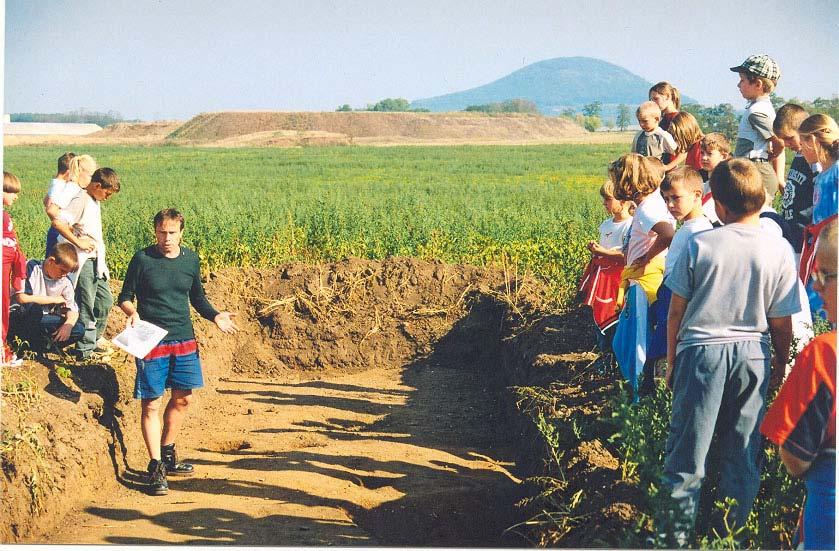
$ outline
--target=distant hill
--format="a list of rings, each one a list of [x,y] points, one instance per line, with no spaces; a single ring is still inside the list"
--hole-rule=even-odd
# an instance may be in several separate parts
[[[612,116],[618,104],[624,103],[633,107],[647,99],[649,89],[653,84],[621,67],[599,59],[584,57],[562,57],[542,61],[529,65],[491,83],[468,90],[429,98],[415,100],[410,104],[414,108],[425,108],[435,112],[459,111],[471,105],[479,105],[516,98],[528,99],[535,102],[541,113],[548,115],[557,115],[568,108],[578,111],[586,104],[599,100],[604,105],[604,116]],[[698,103],[683,94],[682,103]]]

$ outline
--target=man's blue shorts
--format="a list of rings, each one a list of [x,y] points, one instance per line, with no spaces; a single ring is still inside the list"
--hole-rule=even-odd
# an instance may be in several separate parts
[[[135,383],[134,398],[139,399],[153,400],[163,395],[166,388],[181,390],[189,390],[203,387],[203,378],[199,356],[195,339],[187,340],[162,341],[143,359],[135,358],[137,373]]]

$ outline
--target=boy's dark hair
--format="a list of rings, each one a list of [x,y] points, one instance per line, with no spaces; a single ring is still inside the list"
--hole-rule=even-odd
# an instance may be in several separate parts
[[[766,202],[766,192],[759,172],[752,161],[740,158],[720,162],[710,175],[710,185],[714,200],[720,202],[733,214],[740,216],[751,214],[758,212]]]
[[[21,189],[20,181],[17,176],[10,172],[4,171],[3,174],[3,192],[10,193],[20,193]]]
[[[57,165],[57,173],[58,175],[66,173],[69,169],[70,161],[77,155],[72,152],[66,152],[58,158]]]
[[[103,189],[109,189],[116,193],[120,191],[120,179],[116,172],[110,168],[104,167],[96,170],[92,175],[90,184],[98,184]]]
[[[707,134],[703,137],[700,143],[700,149],[707,151],[713,151],[715,150],[727,156],[731,154],[731,146],[729,141],[724,134],[717,132]]]
[[[63,267],[68,269],[72,272],[78,268],[78,255],[74,246],[67,242],[61,242],[54,245],[47,256],[49,257],[53,257],[57,263]]]
[[[177,209],[171,208],[161,210],[161,211],[156,214],[153,220],[154,226],[155,229],[166,220],[175,220],[179,222],[181,231],[185,226],[185,221],[183,216]]]
[[[778,109],[773,125],[773,132],[777,135],[787,135],[798,131],[799,126],[808,116],[807,111],[799,105],[791,103],[787,103]]]
[[[703,191],[703,181],[701,175],[694,168],[684,165],[671,170],[666,176],[659,187],[661,191],[670,191],[674,182],[683,184],[688,189],[692,191]]]

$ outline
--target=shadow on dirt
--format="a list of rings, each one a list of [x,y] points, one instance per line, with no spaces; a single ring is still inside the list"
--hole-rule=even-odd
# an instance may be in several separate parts
[[[347,412],[347,419],[337,415],[325,422],[302,420],[294,424],[304,434],[315,433],[328,441],[380,439],[400,452],[398,458],[387,460],[355,454],[337,455],[309,449],[284,451],[227,450],[226,461],[195,460],[196,465],[216,464],[232,470],[230,478],[195,478],[183,480],[170,478],[171,490],[184,493],[187,503],[200,502],[202,493],[263,500],[266,504],[289,502],[311,508],[327,507],[345,510],[354,525],[312,518],[271,515],[260,517],[209,508],[188,509],[146,517],[136,510],[88,508],[88,512],[109,520],[145,520],[191,538],[184,543],[251,545],[333,544],[502,547],[524,545],[524,541],[506,528],[524,520],[514,504],[523,495],[514,467],[521,439],[509,417],[512,396],[505,386],[511,377],[506,370],[503,338],[509,333],[506,305],[491,297],[478,294],[464,317],[454,323],[445,335],[432,344],[430,353],[401,368],[401,384],[413,390],[407,392],[317,381],[284,384],[256,381],[254,391],[225,388],[223,382],[252,383],[234,378],[223,379],[217,391],[229,399],[287,407],[317,406]],[[369,508],[339,495],[322,495],[249,480],[236,480],[235,471],[288,471],[325,477],[366,490],[388,489],[395,498]],[[403,403],[382,403],[358,397],[297,394],[264,388],[278,386],[380,396]],[[147,538],[107,537],[107,542],[127,544],[159,544],[168,542]],[[299,432],[294,429],[268,427],[253,427],[260,434]],[[415,449],[429,454],[432,461],[411,456]],[[360,414],[372,416],[368,424],[349,418]]]

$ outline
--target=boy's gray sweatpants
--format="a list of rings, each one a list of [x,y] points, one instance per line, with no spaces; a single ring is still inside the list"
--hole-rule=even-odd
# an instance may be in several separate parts
[[[108,314],[113,304],[113,297],[109,287],[108,280],[96,276],[96,259],[87,259],[78,273],[75,294],[76,301],[79,308],[79,319],[85,327],[85,335],[76,345],[77,349],[87,356],[95,349],[97,339],[103,334],[106,326]]]
[[[765,400],[771,368],[769,345],[756,341],[742,341],[732,343],[691,346],[680,351],[676,358],[672,381],[673,393],[672,412],[664,468],[664,482],[687,524],[682,527],[690,531],[694,525],[700,490],[705,473],[705,463],[715,428],[718,434],[720,466],[719,494],[713,499],[721,501],[728,496],[738,501],[728,518],[739,526],[744,526],[760,484],[758,455],[761,449],[760,425],[765,411]]]

